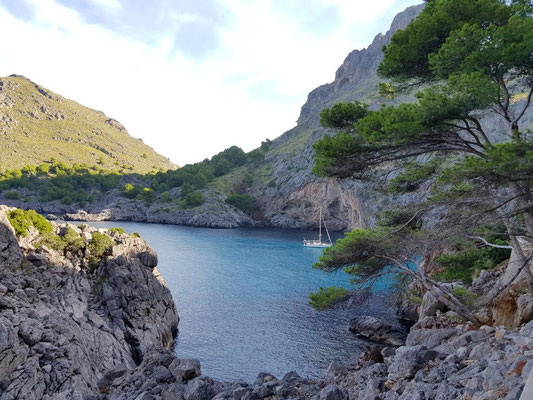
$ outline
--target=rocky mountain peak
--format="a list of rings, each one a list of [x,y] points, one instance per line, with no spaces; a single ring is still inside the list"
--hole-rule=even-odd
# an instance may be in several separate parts
[[[380,33],[376,35],[372,43],[367,48],[360,50],[353,50],[346,58],[343,63],[336,72],[334,81],[319,87],[312,91],[308,96],[307,102],[302,107],[298,121],[299,124],[318,120],[318,116],[321,110],[335,101],[339,101],[339,99],[352,93],[357,86],[365,85],[365,80],[373,81],[376,77],[376,73],[377,67],[383,58],[382,47],[390,41],[390,39],[395,32],[406,27],[423,9],[424,4],[409,7],[394,18],[390,28],[385,34]],[[349,98],[345,100],[353,100]]]

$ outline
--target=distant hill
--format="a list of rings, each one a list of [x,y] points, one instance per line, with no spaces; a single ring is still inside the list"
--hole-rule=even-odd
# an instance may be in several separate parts
[[[0,172],[7,169],[18,168],[31,164],[38,164],[54,159],[68,165],[77,164],[99,165],[103,168],[116,171],[145,173],[155,170],[175,169],[177,166],[138,139],[133,138],[119,122],[106,116],[103,112],[90,109],[50,91],[22,76],[13,75],[8,77],[0,78],[0,162]]]

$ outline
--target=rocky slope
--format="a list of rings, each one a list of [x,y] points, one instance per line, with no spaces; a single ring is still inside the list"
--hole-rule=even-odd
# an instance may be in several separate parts
[[[406,336],[388,324],[372,319],[354,321],[350,328],[360,334],[372,335],[373,331],[394,346],[369,344],[369,348],[346,363],[332,362],[322,379],[306,379],[291,371],[279,379],[267,373],[260,373],[255,382],[219,382],[201,374],[201,365],[196,359],[177,359],[171,351],[178,321],[175,305],[157,269],[157,255],[142,239],[117,230],[98,230],[92,227],[52,223],[50,232],[33,220],[25,231],[13,218],[12,209],[0,205],[0,399],[85,399],[89,400],[166,399],[200,400],[209,399],[314,399],[318,400],[373,399],[415,400],[426,399],[501,399],[518,400],[533,366],[533,320],[533,302],[529,293],[524,293],[521,278],[511,285],[506,285],[515,268],[512,260],[497,271],[482,273],[470,288],[485,294],[488,288],[498,288],[502,292],[495,298],[512,296],[521,311],[504,314],[513,318],[499,319],[502,301],[496,301],[490,306],[491,316],[481,328],[475,330],[426,296],[415,312],[420,319]],[[104,238],[109,245],[104,251],[94,244]],[[61,238],[62,247],[52,238]]]
[[[78,204],[68,205],[63,204],[59,201],[51,202],[41,202],[31,189],[23,189],[19,191],[25,197],[18,200],[5,199],[0,192],[0,201],[8,206],[24,209],[32,209],[46,215],[51,219],[61,219],[73,221],[130,221],[181,225],[210,228],[235,228],[243,226],[260,226],[261,222],[254,219],[239,209],[230,205],[225,202],[226,194],[213,188],[202,190],[206,200],[201,206],[192,208],[183,208],[178,205],[166,203],[159,200],[149,204],[141,200],[131,200],[123,197],[119,189],[113,189],[97,202],[86,204],[81,210]],[[174,188],[170,191],[175,198],[179,198],[180,188]]]
[[[138,139],[131,137],[120,123],[101,112],[90,109],[50,91],[22,76],[0,77],[0,146],[3,150],[0,156],[0,171],[11,168],[20,168],[29,164],[40,164],[53,158],[68,165],[79,164],[95,165],[100,162],[106,169],[119,170],[124,168],[128,171],[144,173],[160,168],[165,170],[176,168],[174,164]]]
[[[395,17],[389,30],[384,34],[378,34],[368,48],[351,52],[337,71],[333,82],[321,86],[310,92],[307,101],[302,107],[297,126],[279,137],[272,142],[271,150],[266,154],[266,160],[270,167],[271,177],[276,182],[276,187],[268,187],[258,182],[250,193],[259,201],[266,220],[274,226],[296,228],[315,227],[318,219],[318,208],[324,209],[327,226],[332,229],[341,230],[363,227],[372,221],[377,206],[373,200],[372,187],[351,181],[339,182],[332,179],[318,179],[313,174],[314,153],[312,146],[317,140],[331,133],[319,125],[320,111],[338,102],[359,100],[369,103],[374,109],[384,100],[379,98],[377,86],[380,80],[377,76],[376,70],[383,57],[382,48],[397,30],[405,28],[423,9],[423,5],[408,8]],[[398,103],[406,98],[397,98]]]
[[[157,255],[144,240],[114,231],[100,231],[86,226],[80,229],[74,226],[52,224],[53,233],[41,234],[31,225],[26,236],[17,237],[6,215],[12,210],[0,205],[0,399],[80,399],[100,393],[98,383],[107,371],[127,371],[142,362],[148,349],[153,347],[171,349],[177,328],[178,315],[170,293],[157,269]],[[103,256],[96,259],[92,244],[98,235],[107,237],[114,243]],[[60,251],[54,250],[47,241],[43,246],[43,237],[65,237],[70,229],[72,243]]]
[[[271,142],[270,150],[266,154],[265,163],[254,169],[244,169],[230,177],[224,177],[222,187],[231,187],[232,179],[234,186],[241,181],[246,174],[254,177],[254,185],[247,191],[259,202],[262,218],[261,223],[285,228],[313,228],[317,225],[319,207],[323,210],[328,227],[335,230],[343,230],[363,227],[373,223],[378,212],[392,203],[397,206],[410,202],[412,196],[419,197],[423,195],[419,193],[394,198],[386,197],[376,191],[376,185],[370,181],[362,183],[347,179],[342,181],[316,178],[313,174],[314,153],[312,146],[318,139],[333,133],[321,127],[319,123],[320,111],[339,102],[362,101],[368,104],[371,109],[377,109],[382,103],[395,104],[413,100],[412,96],[399,96],[391,101],[379,96],[377,68],[383,57],[382,48],[397,30],[405,28],[423,9],[422,4],[405,9],[395,17],[389,30],[384,34],[378,34],[368,48],[351,52],[337,71],[333,82],[318,87],[309,94],[307,101],[302,107],[297,126]],[[481,120],[487,131],[494,139],[506,133],[506,127],[502,119],[487,115]],[[522,129],[527,130],[533,128],[533,110],[529,110],[524,117]],[[523,100],[515,102],[517,107],[523,106]]]

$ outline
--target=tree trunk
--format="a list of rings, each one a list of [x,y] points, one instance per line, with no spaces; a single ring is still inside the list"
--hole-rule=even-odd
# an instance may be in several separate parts
[[[423,286],[427,290],[450,309],[466,320],[469,321],[477,327],[481,325],[480,321],[476,318],[472,312],[466,307],[451,293],[442,288],[439,284],[428,279],[421,269],[420,271],[414,272],[414,276]]]

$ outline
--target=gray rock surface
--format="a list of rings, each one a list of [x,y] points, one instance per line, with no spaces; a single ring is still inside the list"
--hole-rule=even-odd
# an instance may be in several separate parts
[[[17,241],[5,219],[6,208],[0,208],[0,230],[3,243],[7,244],[2,253],[9,258],[0,265],[0,396],[1,400],[22,399],[80,399],[109,389],[112,381],[125,371],[134,368],[143,358],[148,347],[171,348],[177,327],[178,317],[170,292],[155,267],[156,261],[153,250],[142,239],[111,233],[116,244],[107,257],[102,258],[96,267],[89,269],[83,257],[66,252],[59,252],[45,247],[37,248],[39,234],[31,231],[26,239]],[[59,232],[63,227],[56,224],[53,228]]]
[[[349,329],[352,332],[360,335],[368,339],[378,342],[400,346],[404,344],[407,333],[405,329],[399,326],[394,326],[372,316],[358,316],[351,319]]]
[[[14,230],[8,221],[6,213],[7,207],[2,205],[0,208],[0,268],[12,268],[20,265],[22,258],[22,253],[16,239]]]
[[[441,329],[425,330],[425,342],[436,344],[433,349],[422,345],[407,345],[396,349],[386,348],[380,351],[373,348],[362,354],[354,365],[335,364],[335,372],[321,379],[305,379],[293,372],[287,374],[280,380],[268,373],[260,373],[253,384],[242,382],[218,382],[202,375],[186,382],[181,379],[181,373],[173,374],[172,363],[183,365],[190,361],[178,360],[169,352],[155,347],[150,349],[140,366],[115,380],[108,394],[101,395],[100,399],[236,399],[312,399],[316,400],[377,399],[440,399],[445,400],[468,399],[490,399],[501,398],[518,400],[528,376],[533,370],[533,354],[530,349],[533,344],[533,321],[519,330],[493,329],[486,327],[479,331],[456,330],[453,336],[443,335]],[[416,342],[415,338],[408,338],[408,342]],[[433,332],[435,338],[429,338]]]

